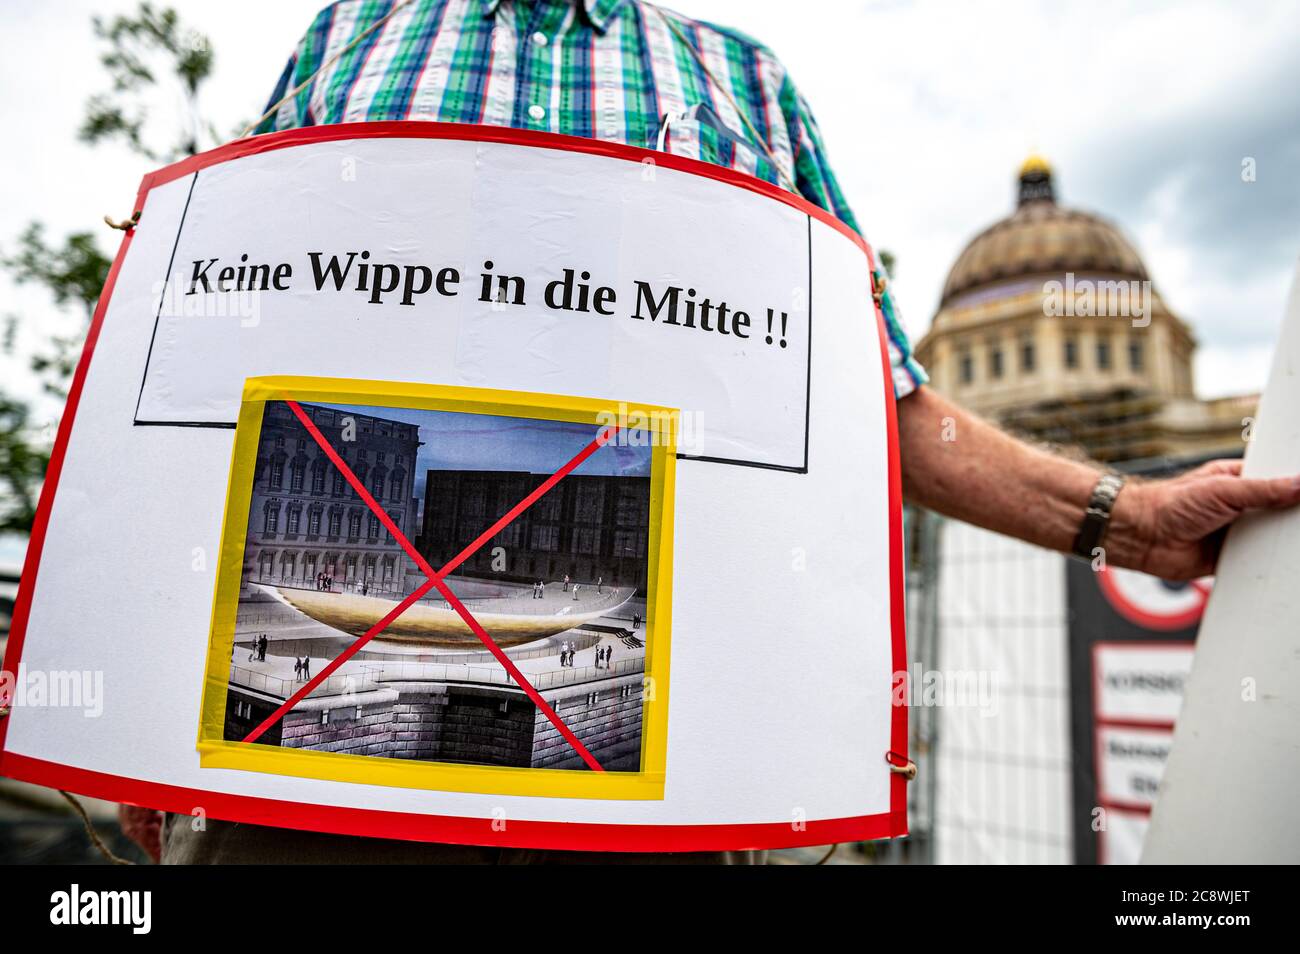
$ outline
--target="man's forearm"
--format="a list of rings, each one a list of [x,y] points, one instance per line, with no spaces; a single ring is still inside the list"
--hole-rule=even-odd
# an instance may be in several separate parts
[[[1056,550],[1068,551],[1072,546],[1091,493],[1100,473],[1094,466],[1053,454],[1014,438],[949,401],[925,386],[898,403],[903,492],[909,501],[954,518]],[[1125,488],[1117,501],[1106,540],[1107,560],[1123,566],[1139,566],[1150,535],[1141,524],[1141,508],[1133,505],[1132,488]]]

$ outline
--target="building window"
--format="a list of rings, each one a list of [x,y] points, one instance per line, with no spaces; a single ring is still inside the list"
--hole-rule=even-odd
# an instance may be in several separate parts
[[[385,479],[386,475],[382,468],[376,468],[370,483],[370,488],[372,496],[377,500],[383,499]]]
[[[311,492],[314,494],[323,494],[325,483],[325,468],[323,463],[319,461],[313,467]]]
[[[1111,343],[1108,336],[1102,336],[1097,339],[1096,346],[1096,363],[1099,370],[1109,370],[1111,366]]]
[[[590,527],[576,527],[571,538],[571,552],[578,554],[597,554],[599,547],[600,535],[598,529]]]
[[[341,514],[337,511],[332,511],[329,515],[328,528],[329,535],[336,537],[341,533]]]
[[[264,534],[273,535],[278,532],[279,505],[266,507],[264,515]]]
[[[291,491],[300,491],[303,489],[304,477],[304,465],[302,461],[294,461],[291,467]]]
[[[959,374],[961,384],[968,385],[972,383],[974,378],[974,364],[972,356],[968,349],[964,349],[960,352],[959,359]]]
[[[360,537],[361,523],[361,514],[358,512],[352,512],[349,516],[349,537],[356,538]]]
[[[336,471],[333,478],[332,495],[339,498],[345,494],[345,480],[341,472]]]
[[[559,542],[559,527],[551,525],[533,525],[532,532],[531,549],[542,551],[557,551]]]
[[[380,523],[379,519],[375,514],[371,513],[368,518],[367,525],[367,536],[371,539],[377,539],[379,535]]]
[[[523,541],[523,521],[515,520],[500,532],[497,535],[494,539],[496,545],[508,547],[521,546]]]
[[[1066,338],[1064,344],[1064,364],[1067,369],[1074,369],[1078,367],[1078,342],[1076,337],[1072,336]]]
[[[319,509],[314,509],[309,512],[309,518],[308,533],[313,536],[320,534],[321,513]]]
[[[290,507],[287,516],[287,533],[296,535],[299,531],[300,519],[300,509],[296,507]]]
[[[393,473],[390,479],[391,483],[391,490],[390,497],[394,500],[401,500],[403,495],[404,479],[404,472],[399,470]]]
[[[285,439],[283,435],[276,435],[274,443],[276,448],[283,448],[285,443]]]
[[[990,343],[989,358],[989,366],[990,376],[995,379],[1001,378],[1004,370],[1003,352],[1000,346],[995,343]]]
[[[283,462],[277,459],[273,459],[270,468],[270,485],[274,488],[278,489],[282,487],[283,479]]]
[[[1034,342],[1032,338],[1026,337],[1021,340],[1020,347],[1020,371],[1028,373],[1034,371],[1036,358]]]
[[[600,519],[604,504],[604,485],[599,483],[578,485],[575,492],[574,519],[579,522],[586,523],[594,523]]]
[[[1130,339],[1128,347],[1129,365],[1131,370],[1135,372],[1140,372],[1144,370],[1144,354],[1143,345],[1141,341],[1137,339]]]
[[[614,557],[633,556],[638,554],[638,532],[630,529],[617,529],[614,534],[613,547],[613,553]]]

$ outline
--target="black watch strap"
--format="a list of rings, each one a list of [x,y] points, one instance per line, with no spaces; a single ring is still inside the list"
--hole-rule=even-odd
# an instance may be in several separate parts
[[[1091,561],[1095,555],[1094,550],[1102,545],[1108,528],[1113,508],[1118,495],[1124,484],[1124,478],[1117,474],[1109,473],[1101,476],[1094,487],[1078,533],[1073,544],[1072,553],[1081,559]]]

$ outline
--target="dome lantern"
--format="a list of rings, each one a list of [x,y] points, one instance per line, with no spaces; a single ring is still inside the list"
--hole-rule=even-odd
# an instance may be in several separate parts
[[[1018,207],[1032,201],[1046,201],[1053,204],[1055,200],[1051,166],[1043,157],[1035,153],[1030,155],[1020,167],[1019,178]]]

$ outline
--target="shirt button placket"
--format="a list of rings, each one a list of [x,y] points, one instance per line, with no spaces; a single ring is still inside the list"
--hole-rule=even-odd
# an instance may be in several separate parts
[[[550,49],[548,36],[541,30],[534,30],[529,36],[529,44],[533,49],[531,55],[526,49],[522,51],[525,57],[533,57],[527,64],[521,62],[520,80],[529,84],[524,101],[529,103],[526,113],[534,126],[544,126],[547,115],[547,105],[544,98],[549,96],[549,83],[533,83],[533,74],[532,63],[540,63],[543,69],[549,69]]]

